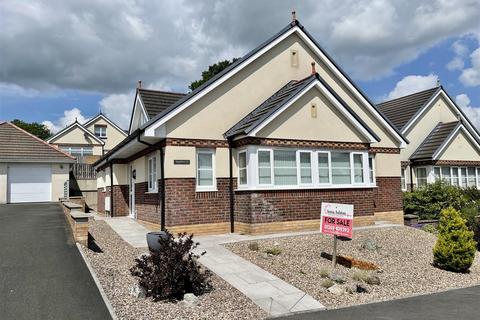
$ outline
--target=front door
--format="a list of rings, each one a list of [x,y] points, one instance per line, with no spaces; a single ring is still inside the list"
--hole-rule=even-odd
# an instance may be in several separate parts
[[[133,166],[129,166],[129,216],[132,218],[136,218],[135,207],[135,172]]]

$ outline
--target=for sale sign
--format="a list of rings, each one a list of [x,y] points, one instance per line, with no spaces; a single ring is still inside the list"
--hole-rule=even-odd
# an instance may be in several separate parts
[[[350,238],[352,238],[353,218],[353,205],[346,204],[326,203],[322,203],[321,210],[321,222],[320,229],[321,233],[328,234]]]

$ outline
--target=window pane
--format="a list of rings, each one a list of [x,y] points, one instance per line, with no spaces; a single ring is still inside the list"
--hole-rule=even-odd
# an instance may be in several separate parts
[[[297,179],[296,156],[296,151],[292,151],[274,150],[274,179],[275,185],[297,185]]]
[[[418,187],[426,186],[427,184],[427,173],[426,168],[417,168],[416,173],[417,171],[417,183]]]
[[[468,186],[467,185],[467,168],[461,168],[461,185],[464,187]]]
[[[199,170],[198,173],[198,185],[201,186],[212,186],[213,184],[213,171],[211,170]]]
[[[330,183],[329,173],[328,154],[329,153],[318,153],[318,157],[319,177],[319,182],[322,183]]]
[[[374,173],[373,162],[373,158],[371,157],[369,157],[369,181],[372,185],[374,182]],[[403,187],[403,184],[402,185]]]
[[[300,169],[301,183],[306,184],[312,183],[311,164],[311,156],[310,152],[301,152],[300,155]]]
[[[362,183],[364,182],[363,173],[363,155],[359,154],[355,154],[353,155],[354,165],[354,182],[357,183]]]
[[[471,187],[476,186],[475,168],[473,167],[469,167],[468,170],[468,186]]]
[[[434,178],[435,182],[440,181],[441,178],[440,167],[434,167]]]
[[[332,176],[332,180],[333,184],[350,184],[351,182],[350,158],[350,153],[344,153],[332,152],[331,154]]]
[[[198,156],[198,168],[201,169],[212,169],[212,154],[210,153],[199,153]]]
[[[451,183],[451,168],[449,167],[441,167],[442,180],[447,184],[450,185]]]
[[[458,168],[452,168],[452,184],[455,186],[459,186],[459,177]]]
[[[247,184],[247,171],[246,156],[246,152],[242,152],[240,153],[239,154],[239,182],[242,186],[243,185]]]
[[[480,168],[477,168],[477,187],[480,188]]]
[[[258,152],[259,172],[259,183],[262,184],[271,184],[271,165],[270,152],[268,151],[260,151]]]
[[[83,152],[84,157],[86,155],[93,155],[93,148],[89,147],[84,147],[82,152]]]
[[[406,181],[405,170],[403,167],[401,170],[401,182],[402,190],[406,190],[407,189],[406,185]]]

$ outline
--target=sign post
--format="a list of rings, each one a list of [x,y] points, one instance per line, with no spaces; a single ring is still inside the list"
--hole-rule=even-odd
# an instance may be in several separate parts
[[[321,233],[333,235],[333,244],[332,265],[335,269],[337,260],[337,246],[338,236],[351,239],[353,232],[352,230],[353,226],[353,205],[346,204],[326,203],[322,203],[321,210],[321,218],[320,229]]]

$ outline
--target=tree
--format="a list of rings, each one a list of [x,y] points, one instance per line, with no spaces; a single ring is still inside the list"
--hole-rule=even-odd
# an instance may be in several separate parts
[[[52,132],[44,125],[37,122],[33,122],[29,123],[18,119],[14,119],[11,123],[36,136],[43,140],[45,140],[52,136]]]
[[[202,79],[194,81],[189,85],[189,89],[194,90],[223,70],[238,60],[240,59],[238,58],[233,58],[232,61],[228,60],[226,60],[220,61],[214,64],[209,66],[208,69],[202,72]]]
[[[474,260],[476,251],[476,243],[473,238],[474,236],[473,232],[468,229],[465,219],[461,217],[460,212],[450,207],[441,211],[440,223],[438,228],[439,232],[437,241],[433,249],[434,261],[434,265],[441,269],[457,272],[467,272]]]

